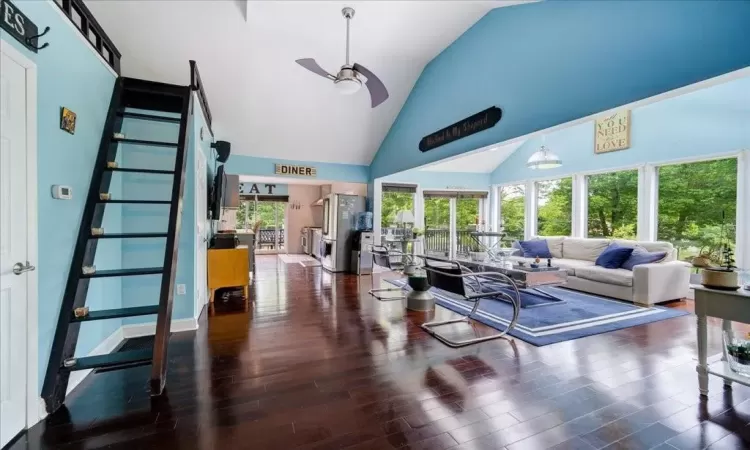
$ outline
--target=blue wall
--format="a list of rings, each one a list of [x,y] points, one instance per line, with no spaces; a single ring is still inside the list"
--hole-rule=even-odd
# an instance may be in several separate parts
[[[466,189],[489,190],[490,186],[490,173],[484,173],[435,172],[424,171],[414,169],[380,178],[379,180],[385,182],[418,183],[423,190],[457,188]]]
[[[494,9],[433,60],[424,70],[372,162],[371,177],[376,178],[557,125],[693,83],[750,65],[750,1],[546,1]],[[504,112],[502,120],[493,128],[425,153],[418,152],[417,144],[422,137],[493,105],[501,107]]]
[[[707,156],[750,149],[750,76],[631,110],[631,147],[625,150],[598,155],[594,154],[594,122],[591,121],[547,134],[545,144],[562,158],[563,164],[560,168],[541,171],[529,169],[524,165],[530,156],[541,144],[541,138],[530,139],[518,149],[493,172],[491,179],[492,184],[500,184],[547,176],[553,177],[578,172],[623,167],[646,163],[655,163],[684,158]]]
[[[210,152],[210,135],[204,135],[204,140],[200,141],[200,129],[204,122],[199,108],[193,108],[194,114],[189,121],[187,135],[187,155],[181,227],[179,242],[176,279],[175,284],[184,284],[186,294],[178,295],[175,290],[172,319],[176,320],[192,318],[195,314],[195,251],[196,221],[195,200],[195,151]],[[156,232],[167,231],[169,205],[123,205],[122,226],[128,232]],[[125,198],[163,200],[170,199],[173,177],[169,175],[136,174],[128,173],[123,176],[123,194]],[[150,239],[125,239],[122,250],[122,268],[163,266],[166,239]],[[161,169],[170,170],[175,166],[175,148],[163,148],[133,145],[126,145],[122,151],[123,167]],[[126,277],[122,282],[122,297],[124,307],[143,306],[158,303],[160,290],[161,275]],[[129,138],[171,142],[177,142],[179,134],[179,124],[155,122],[126,119],[123,125],[123,131]],[[155,315],[125,319],[124,324],[155,322]]]
[[[369,166],[359,165],[302,161],[296,161],[266,158],[241,155],[231,155],[226,164],[226,171],[231,174],[263,176],[275,176],[275,163],[311,166],[317,169],[317,179],[332,181],[367,183],[369,178]],[[309,179],[309,177],[291,176],[291,178],[302,178]]]
[[[38,261],[31,262],[38,267],[39,333],[39,387],[43,381],[75,242],[106,115],[116,77],[77,36],[77,32],[62,18],[51,2],[15,2],[16,6],[42,29],[48,25],[52,29],[40,42],[51,42],[49,47],[34,55],[1,29],[0,38],[13,46],[37,64],[38,114],[37,120],[38,134],[37,149],[39,194],[38,205]],[[120,281],[115,279],[100,279],[91,281],[87,303],[93,309],[115,308],[121,306]],[[86,354],[120,326],[119,319],[82,325],[77,354]],[[116,267],[120,259],[120,249],[117,243],[100,244],[95,263],[99,269]],[[77,113],[76,134],[71,135],[59,129],[59,115],[62,105]],[[53,199],[50,194],[53,183],[72,186],[73,199],[66,201]],[[120,219],[117,211],[109,211],[105,216],[104,226],[109,229],[118,227]],[[111,191],[118,194],[119,184],[115,180]]]

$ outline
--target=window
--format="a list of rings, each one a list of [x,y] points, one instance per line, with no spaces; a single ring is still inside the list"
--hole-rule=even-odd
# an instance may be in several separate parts
[[[381,234],[386,235],[389,228],[393,230],[401,228],[401,224],[398,224],[396,220],[398,212],[403,211],[408,211],[415,212],[414,205],[414,199],[416,192],[416,186],[409,185],[387,184],[383,184],[382,189],[381,216]]]
[[[689,260],[702,253],[718,264],[721,260],[722,245],[726,242],[733,250],[735,243],[736,206],[737,185],[737,158],[663,166],[658,168],[658,217],[657,236],[658,240],[669,241],[678,249],[678,260]]]
[[[572,229],[571,223],[572,217],[572,178],[562,178],[564,179],[536,182],[537,194],[537,234],[543,236],[570,236]]]
[[[525,208],[525,184],[514,185],[504,186],[499,189],[500,220],[505,232],[510,240],[521,240],[524,238]]]
[[[638,170],[628,170],[587,176],[588,198],[587,223],[587,237],[609,238],[636,239],[637,233],[638,199]]]

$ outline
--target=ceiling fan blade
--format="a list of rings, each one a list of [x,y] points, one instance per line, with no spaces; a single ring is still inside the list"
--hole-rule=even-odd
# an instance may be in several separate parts
[[[322,68],[318,64],[313,58],[304,58],[296,60],[298,64],[314,73],[326,78],[333,80],[335,80],[334,76],[326,71]]]
[[[385,101],[389,96],[387,89],[378,77],[377,77],[370,71],[362,65],[356,63],[352,66],[354,70],[362,74],[367,78],[366,85],[370,93],[372,108],[374,108]]]

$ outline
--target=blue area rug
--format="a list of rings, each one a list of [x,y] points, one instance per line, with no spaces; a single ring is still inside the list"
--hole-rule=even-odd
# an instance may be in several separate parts
[[[546,287],[546,291],[564,300],[563,304],[554,304],[539,308],[521,309],[516,327],[508,334],[536,346],[542,346],[659,321],[690,314],[684,311],[656,306],[644,307],[625,302],[557,287]],[[505,301],[496,301],[490,298],[481,300],[480,307],[473,319],[499,330],[504,330],[512,319],[513,307]],[[456,297],[452,294],[432,287],[430,291],[435,297],[437,304],[453,311],[466,314],[472,309],[473,303]],[[405,280],[386,280],[392,284],[410,290]]]
[[[543,294],[550,294],[556,297],[558,296],[552,291],[547,292],[548,287],[543,287],[536,291],[519,291],[521,303],[521,308],[526,309],[565,303],[565,300],[561,298],[553,298]],[[504,291],[510,295],[514,295],[514,290],[499,282],[483,278],[481,281],[481,292],[491,292]],[[479,291],[477,283],[469,278],[467,278],[464,283],[472,288],[475,292]],[[502,301],[509,302],[509,300],[499,295],[497,299]]]

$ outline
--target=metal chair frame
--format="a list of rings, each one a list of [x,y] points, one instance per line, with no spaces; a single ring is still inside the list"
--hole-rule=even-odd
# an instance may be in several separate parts
[[[520,294],[518,288],[510,277],[498,272],[474,272],[456,261],[447,261],[443,259],[422,256],[425,261],[424,270],[441,275],[463,279],[469,277],[473,278],[479,289],[478,293],[467,295],[465,293],[451,292],[461,296],[466,300],[475,302],[469,314],[458,319],[439,321],[425,322],[420,327],[448,346],[455,348],[505,337],[516,325],[520,311]],[[513,318],[504,331],[496,334],[457,341],[453,341],[437,331],[433,329],[440,326],[458,323],[467,323],[472,326],[475,321],[472,316],[477,312],[481,299],[499,296],[507,298],[513,306]],[[504,291],[496,291],[482,292],[481,278],[494,278],[505,283],[514,291],[512,295]],[[430,266],[425,262],[428,260],[433,260],[452,265],[449,269],[457,269],[462,273],[458,274],[446,272]],[[474,291],[469,285],[470,290]]]
[[[413,256],[396,250],[390,250],[386,247],[382,245],[372,245],[371,248],[373,266],[383,267],[393,272],[403,275],[403,271],[393,267],[391,263],[391,258],[397,256],[407,260],[404,267],[408,264],[413,264],[415,259]],[[368,293],[380,301],[390,301],[403,300],[407,297],[403,293],[403,288],[396,287],[392,288],[382,288],[374,289],[373,278],[371,276],[371,288]],[[401,296],[382,296],[378,294],[387,292],[401,292]],[[378,258],[384,258],[385,264],[378,262]]]

